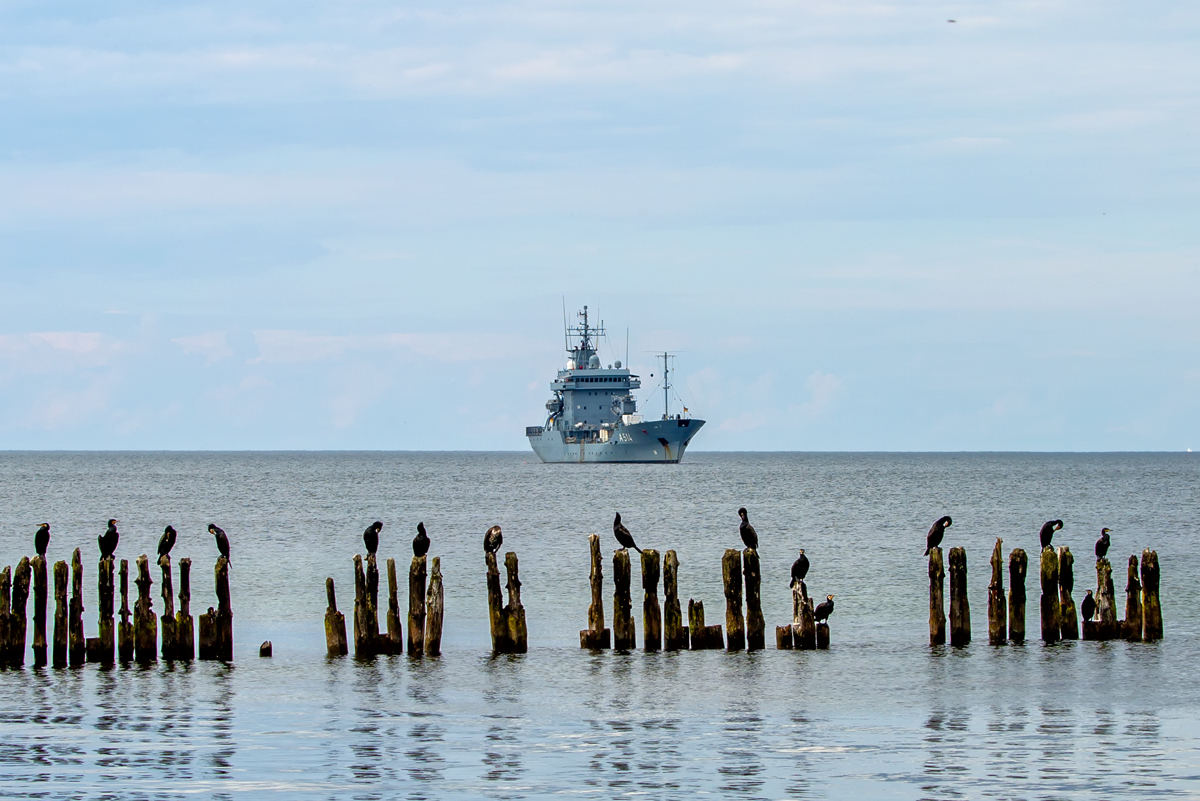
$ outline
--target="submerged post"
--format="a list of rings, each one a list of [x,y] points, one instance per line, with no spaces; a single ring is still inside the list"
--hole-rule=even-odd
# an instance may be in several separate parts
[[[25,662],[25,650],[27,634],[27,602],[30,588],[31,570],[29,559],[23,556],[15,569],[12,589],[9,634],[11,646],[11,664],[22,667]]]
[[[817,648],[817,635],[813,603],[807,592],[806,582],[799,581],[792,587],[793,599],[793,632],[794,648],[802,650],[813,650]]]
[[[47,665],[47,611],[48,589],[47,563],[44,557],[37,555],[31,561],[34,592],[34,625],[33,644],[34,666],[39,667]]]
[[[70,603],[69,636],[69,662],[72,667],[84,664],[86,657],[86,643],[83,625],[83,568],[80,549],[76,547],[72,556],[72,595]]]
[[[407,652],[409,656],[416,657],[423,656],[424,646],[426,603],[427,556],[414,556],[410,566],[409,583],[408,635]]]
[[[404,646],[403,629],[399,616],[398,583],[395,562],[394,558],[389,558],[386,563],[388,576],[388,610],[386,620],[387,629],[386,652],[392,654],[398,654],[403,653]]]
[[[506,610],[503,601],[496,558],[495,554],[489,551],[484,554],[487,568],[487,587],[490,628],[494,654],[512,653],[512,646]]]
[[[991,579],[988,590],[988,625],[989,643],[993,645],[1004,645],[1007,641],[1007,601],[1004,588],[1003,571],[1002,538],[997,537],[990,561],[992,570]]]
[[[175,630],[175,658],[190,661],[195,658],[194,622],[190,610],[190,571],[191,559],[184,556],[179,563],[180,586],[179,595],[180,608],[176,615]]]
[[[427,608],[425,625],[424,646],[424,653],[428,656],[439,656],[444,614],[443,591],[443,581],[440,566],[440,557],[434,557],[432,561],[426,603]]]
[[[722,561],[722,569],[724,592],[726,604],[726,649],[732,651],[745,649],[745,626],[742,607],[742,582],[740,553],[735,549],[726,549]]]
[[[1026,593],[1027,555],[1023,549],[1017,548],[1011,551],[1009,558],[1009,577],[1010,581],[1009,600],[1009,640],[1015,644],[1023,644],[1026,639],[1025,617],[1026,609]]]
[[[69,574],[67,563],[62,560],[54,564],[55,594],[55,615],[53,637],[52,663],[54,667],[67,667],[68,661],[69,623],[67,593]]]
[[[592,533],[589,537],[591,602],[588,608],[588,628],[580,632],[580,647],[595,650],[610,648],[610,630],[604,627],[603,584],[602,561],[599,536]]]
[[[1141,598],[1141,584],[1138,578],[1139,568],[1137,555],[1131,555],[1128,562],[1127,575],[1125,619],[1122,624],[1122,634],[1125,639],[1132,641],[1142,641],[1143,618]]]
[[[955,646],[965,646],[971,642],[971,626],[969,604],[967,589],[967,562],[965,548],[955,547],[950,549],[948,556],[950,581],[950,643]]]
[[[131,612],[128,602],[128,560],[122,559],[120,565],[120,585],[121,597],[120,622],[118,626],[118,658],[123,664],[132,661],[134,657],[134,629],[131,619]]]
[[[643,606],[643,648],[647,651],[659,651],[662,647],[662,614],[658,596],[658,586],[660,575],[659,553],[653,549],[645,549],[641,555],[642,584],[644,593]]]
[[[930,592],[930,612],[929,617],[930,645],[941,645],[946,643],[946,619],[944,601],[944,587],[945,571],[942,552],[941,548],[936,546],[929,549],[929,565],[928,569]]]
[[[152,583],[148,566],[148,557],[144,554],[137,558],[136,565],[138,573],[135,581],[139,595],[134,608],[135,650],[135,658],[140,663],[157,662],[157,621],[153,611],[150,590]]]
[[[327,647],[327,657],[343,656],[348,654],[348,647],[345,620],[344,614],[337,610],[334,581],[332,577],[327,577],[326,582],[327,600],[328,604],[324,619]]]
[[[1061,624],[1060,620],[1058,556],[1052,547],[1048,546],[1042,549],[1040,560],[1040,578],[1041,592],[1040,605],[1041,635],[1043,643],[1054,643],[1060,639]]]
[[[521,584],[518,573],[518,558],[514,552],[507,552],[505,557],[508,603],[505,608],[505,616],[508,622],[509,634],[509,640],[513,653],[527,653],[527,631],[525,611],[521,602],[520,592]]]
[[[170,661],[176,659],[177,649],[177,638],[176,634],[177,622],[174,605],[174,593],[171,568],[171,560],[169,554],[164,554],[158,558],[162,578],[161,595],[163,602],[163,613],[160,618],[161,628],[161,655],[164,660]]]
[[[682,625],[682,614],[678,596],[677,580],[678,570],[678,559],[675,550],[669,550],[665,553],[663,578],[664,590],[664,648],[669,651],[680,650],[687,650],[689,646],[689,627]]]
[[[613,629],[613,645],[615,650],[632,650],[636,648],[636,633],[632,610],[630,589],[631,577],[631,567],[628,549],[620,548],[613,553],[613,573],[615,589],[614,596]]]
[[[755,549],[748,548],[743,551],[743,573],[745,584],[746,610],[746,638],[748,650],[760,650],[765,648],[765,623],[761,607],[761,577],[759,557]]]
[[[1073,557],[1068,546],[1059,546],[1058,551],[1060,600],[1060,637],[1064,640],[1079,640],[1079,627],[1076,607],[1072,597],[1074,579],[1073,574]]]
[[[1159,596],[1159,564],[1156,550],[1144,549],[1142,553],[1141,568],[1143,630],[1143,641],[1156,641],[1163,639],[1163,624]]]

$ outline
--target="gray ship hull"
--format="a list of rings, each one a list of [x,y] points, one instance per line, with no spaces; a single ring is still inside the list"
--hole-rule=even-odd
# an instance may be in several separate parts
[[[679,463],[689,443],[706,421],[695,419],[666,419],[623,425],[613,430],[606,442],[592,437],[587,439],[569,436],[570,433],[536,426],[529,434],[530,445],[544,463],[578,462],[583,463]]]

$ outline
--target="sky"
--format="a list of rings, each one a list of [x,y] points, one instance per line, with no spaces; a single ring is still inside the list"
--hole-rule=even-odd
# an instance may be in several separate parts
[[[643,411],[661,414],[653,352],[677,351],[677,394],[706,425],[693,450],[1181,450],[1200,446],[1200,7],[1178,2],[653,2],[72,2],[0,0],[0,449],[527,449],[523,427],[543,423],[551,378],[564,363],[561,317],[586,305],[607,324],[606,362],[625,358],[644,379]]]

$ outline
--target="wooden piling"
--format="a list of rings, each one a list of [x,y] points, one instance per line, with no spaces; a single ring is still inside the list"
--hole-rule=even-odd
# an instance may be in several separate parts
[[[27,634],[27,605],[32,571],[28,557],[22,557],[14,572],[11,598],[9,634],[11,649],[10,664],[20,667],[24,665]]]
[[[128,560],[122,559],[120,565],[120,587],[121,597],[120,622],[118,626],[118,658],[121,663],[128,663],[134,659],[134,629],[131,619],[131,612],[128,601]]]
[[[1059,569],[1059,595],[1060,639],[1065,640],[1078,640],[1080,636],[1078,618],[1075,602],[1072,597],[1074,580],[1073,571],[1073,557],[1068,546],[1060,546],[1057,550]]]
[[[487,583],[490,627],[493,649],[494,654],[512,653],[512,646],[506,612],[503,601],[496,558],[495,554],[491,552],[485,552],[485,558],[487,569]]]
[[[138,599],[135,603],[134,616],[135,659],[140,663],[148,663],[157,661],[157,619],[153,611],[150,590],[152,583],[148,566],[148,557],[144,554],[136,559],[137,575],[135,582],[138,589]]]
[[[595,650],[610,648],[610,630],[604,627],[603,586],[602,560],[599,535],[592,533],[589,537],[591,602],[588,608],[588,628],[580,632],[580,647]]]
[[[681,607],[679,602],[677,582],[678,570],[678,559],[675,550],[669,550],[665,553],[663,574],[664,594],[664,648],[668,651],[689,649],[689,627],[683,625]]]
[[[55,594],[55,612],[52,655],[52,666],[57,667],[66,667],[68,663],[69,619],[67,595],[69,576],[69,570],[66,562],[60,561],[54,564]]]
[[[83,568],[80,549],[76,548],[72,556],[72,593],[69,610],[69,648],[68,657],[70,666],[76,666],[84,664],[86,657],[86,643],[83,625]]]
[[[968,580],[966,552],[963,547],[955,547],[950,549],[948,556],[948,563],[950,582],[950,643],[955,646],[965,646],[971,642],[971,623],[967,588]]]
[[[101,557],[98,564],[98,579],[97,584],[99,605],[98,616],[98,637],[86,639],[86,661],[109,665],[114,664],[116,655],[114,617],[114,557]]]
[[[1053,548],[1048,546],[1042,550],[1040,557],[1040,584],[1041,588],[1040,607],[1041,635],[1043,643],[1053,643],[1059,641],[1061,630],[1059,591],[1058,557]]]
[[[830,646],[830,629],[828,623],[824,621],[816,624],[816,648],[819,650],[827,650]]]
[[[178,594],[180,606],[175,618],[175,650],[174,655],[176,659],[190,661],[194,659],[196,654],[194,630],[194,621],[190,611],[190,572],[191,562],[190,558],[184,557],[179,562],[180,589]]]
[[[1008,638],[1007,625],[1007,600],[1004,587],[1003,568],[1002,539],[998,537],[994,546],[990,561],[992,572],[988,590],[988,624],[989,644],[994,645],[1002,645],[1006,643]]]
[[[409,582],[409,597],[407,654],[411,657],[421,657],[424,651],[426,604],[427,556],[414,556],[410,565]]]
[[[726,604],[726,649],[732,651],[745,649],[745,625],[742,606],[743,597],[742,592],[741,555],[737,549],[726,549],[722,561],[723,586]]]
[[[1142,604],[1143,626],[1143,641],[1154,641],[1161,640],[1163,636],[1163,624],[1159,596],[1159,565],[1157,552],[1146,548],[1142,553],[1141,566]]]
[[[1122,635],[1124,639],[1131,641],[1142,641],[1143,619],[1141,597],[1141,583],[1138,578],[1139,572],[1138,557],[1132,554],[1128,559],[1127,576],[1125,618],[1121,625]]]
[[[426,614],[424,644],[424,652],[426,656],[439,656],[444,614],[444,597],[443,581],[440,565],[440,557],[434,557],[431,562],[431,567],[426,602]]]
[[[703,603],[689,598],[688,612],[690,639],[690,650],[697,650],[721,649],[724,645],[721,625],[706,626],[705,621]]]
[[[368,634],[373,644],[372,649],[373,654],[380,652],[379,608],[378,599],[379,575],[377,565],[377,558],[375,554],[368,554],[366,561],[366,626]]]
[[[199,659],[204,660],[233,661],[233,649],[232,612],[228,578],[229,562],[223,555],[217,559],[214,569],[215,588],[218,599],[218,608],[209,607],[208,611],[200,616],[199,635]]]
[[[404,644],[403,629],[399,615],[398,588],[397,572],[394,558],[390,558],[386,561],[388,576],[388,610],[386,620],[387,629],[386,642],[386,649],[381,649],[384,653],[395,654],[402,654],[404,650]]]
[[[1112,576],[1111,562],[1105,558],[1097,560],[1097,607],[1096,611],[1097,623],[1095,639],[1104,640],[1114,639],[1119,636],[1115,597],[1115,588]]]
[[[617,650],[632,650],[636,648],[636,635],[634,619],[632,613],[630,586],[631,580],[631,566],[628,549],[622,548],[615,551],[613,556],[614,598],[613,625],[613,647]]]
[[[747,650],[760,650],[765,648],[765,623],[761,606],[761,573],[759,557],[755,549],[748,548],[743,551],[742,557],[745,586],[746,612],[746,634]]]
[[[175,659],[177,643],[176,630],[177,622],[174,605],[174,594],[170,555],[159,556],[158,563],[161,569],[161,596],[163,603],[163,613],[160,618],[161,631],[160,644],[162,660],[171,661]]]
[[[1026,639],[1026,579],[1028,558],[1026,553],[1023,549],[1017,548],[1010,551],[1009,562],[1009,640],[1015,644],[1023,644]]]
[[[12,643],[10,639],[11,617],[11,610],[10,601],[11,597],[12,573],[11,566],[5,566],[0,573],[0,666],[8,666],[13,664],[14,659]]]
[[[817,646],[817,637],[813,603],[812,599],[808,596],[806,582],[800,581],[792,587],[793,601],[793,640],[795,648],[801,650],[814,650]]]
[[[790,650],[794,649],[793,628],[791,624],[783,626],[775,626],[777,649],[782,650]]]
[[[644,595],[643,604],[643,648],[647,651],[659,651],[662,647],[662,613],[658,597],[658,586],[660,575],[660,562],[659,553],[653,549],[645,549],[641,554],[641,570]]]
[[[929,564],[928,568],[930,595],[930,607],[929,619],[930,645],[941,645],[946,643],[946,619],[944,603],[944,585],[945,573],[942,550],[936,546],[929,549]]]
[[[332,657],[348,655],[348,647],[345,620],[344,614],[337,610],[334,581],[332,577],[327,577],[326,582],[327,599],[328,603],[324,619],[327,647],[327,655]]]
[[[368,629],[367,586],[362,555],[356,554],[353,559],[355,570],[355,598],[353,619],[354,623],[354,653],[356,658],[361,659],[374,657],[378,639]]]
[[[514,552],[506,552],[505,561],[507,577],[506,587],[508,599],[508,603],[505,608],[505,616],[508,622],[509,638],[513,653],[527,653],[527,631],[525,611],[521,602],[518,558]],[[630,622],[630,633],[632,639],[632,616]]]
[[[33,643],[34,667],[41,667],[48,664],[47,655],[47,611],[48,589],[47,563],[44,557],[37,555],[31,561],[34,592],[34,611],[33,615],[34,625]]]

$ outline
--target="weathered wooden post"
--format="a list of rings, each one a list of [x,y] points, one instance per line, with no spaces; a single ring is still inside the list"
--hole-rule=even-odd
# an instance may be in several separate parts
[[[631,567],[628,549],[622,548],[614,551],[613,564],[613,573],[615,589],[614,596],[613,629],[613,645],[615,650],[632,650],[636,648],[636,632],[632,612],[630,588],[631,578]]]
[[[98,597],[99,601],[98,622],[98,637],[86,639],[87,661],[110,665],[115,661],[114,590],[114,574],[115,560],[112,556],[100,558],[98,566]]]
[[[1009,577],[1010,581],[1009,600],[1009,640],[1015,644],[1023,644],[1026,639],[1025,615],[1026,609],[1026,593],[1027,555],[1023,549],[1017,548],[1011,551],[1009,558]]]
[[[1112,576],[1111,562],[1106,558],[1097,560],[1097,606],[1096,615],[1098,619],[1098,626],[1096,630],[1096,638],[1102,640],[1113,639],[1119,635],[1116,612],[1115,588]]]
[[[217,559],[214,569],[214,574],[218,604],[217,608],[209,607],[208,611],[200,616],[199,633],[199,659],[206,660],[233,661],[232,611],[228,579],[229,562],[223,555]]]
[[[955,547],[950,549],[948,556],[948,562],[950,581],[950,641],[952,646],[965,646],[971,642],[971,626],[967,585],[967,562],[965,548]]]
[[[946,643],[946,619],[944,603],[944,587],[945,571],[942,552],[941,548],[936,546],[929,549],[929,561],[928,572],[930,584],[930,613],[929,617],[930,645],[941,645]]]
[[[191,661],[195,658],[194,620],[190,612],[190,572],[191,560],[187,557],[183,557],[179,563],[180,588],[179,593],[180,607],[175,620],[175,659]]]
[[[683,625],[681,607],[679,601],[677,584],[678,564],[677,553],[673,550],[669,550],[665,553],[663,574],[664,594],[664,648],[669,651],[689,649],[689,627]]]
[[[777,649],[782,650],[790,650],[794,649],[793,628],[791,624],[783,626],[775,626]]]
[[[66,562],[60,561],[54,564],[55,594],[55,618],[53,636],[52,663],[53,667],[66,667],[68,663],[69,619],[67,593],[69,577],[69,570]]]
[[[120,565],[120,585],[121,597],[120,622],[118,626],[118,658],[123,663],[128,663],[134,659],[134,629],[131,619],[131,612],[128,602],[128,560],[122,559]]]
[[[816,624],[816,648],[819,650],[827,650],[830,646],[830,631],[828,622],[823,621]]]
[[[398,586],[396,567],[394,558],[388,558],[387,563],[389,594],[387,618],[387,648],[386,652],[392,654],[402,654],[404,650],[403,628],[399,617]]]
[[[426,656],[439,656],[444,614],[443,587],[443,580],[440,565],[440,557],[434,557],[432,561],[426,603],[427,610],[425,625],[424,652]]]
[[[1006,643],[1008,638],[1007,625],[1007,601],[1004,587],[1003,570],[1002,539],[998,537],[995,544],[990,560],[992,571],[991,579],[988,590],[988,624],[989,644],[994,645],[1002,645]]]
[[[422,657],[424,650],[426,603],[427,556],[414,556],[410,566],[409,583],[408,635],[407,652],[410,657]]]
[[[13,662],[12,644],[10,640],[11,616],[10,600],[12,579],[11,572],[11,566],[5,566],[0,573],[0,666],[8,666]]]
[[[327,599],[328,603],[324,619],[327,647],[327,655],[331,657],[348,655],[347,635],[344,614],[338,611],[336,602],[334,581],[332,577],[327,577],[326,582]]]
[[[9,635],[12,649],[11,664],[22,667],[25,662],[25,650],[27,634],[27,602],[30,588],[31,570],[29,559],[23,556],[15,569],[11,600],[11,620],[9,628]]]
[[[1073,573],[1073,557],[1068,546],[1059,546],[1058,551],[1060,599],[1060,637],[1064,640],[1079,640],[1079,627],[1076,607],[1072,597],[1074,580]]]
[[[47,563],[44,557],[37,555],[31,561],[34,591],[34,630],[33,641],[34,667],[41,667],[48,664],[47,655],[47,611],[48,589]]]
[[[603,584],[602,561],[599,536],[592,533],[589,537],[591,602],[588,608],[588,628],[580,632],[580,647],[595,650],[610,648],[610,630],[604,627]]]
[[[1144,549],[1142,553],[1141,566],[1142,604],[1143,626],[1143,641],[1156,641],[1163,639],[1163,624],[1159,596],[1159,564],[1156,550]]]
[[[507,621],[509,630],[509,640],[513,653],[527,653],[527,631],[525,611],[521,602],[520,592],[521,584],[518,573],[519,568],[517,555],[513,552],[507,552],[505,557],[508,603],[505,608],[505,617]],[[630,624],[632,637],[632,617]]]
[[[494,654],[512,653],[512,646],[507,615],[503,601],[496,558],[495,554],[491,552],[485,552],[485,558],[487,569],[487,581],[490,628]]]
[[[83,568],[80,549],[76,548],[72,556],[72,595],[70,603],[69,624],[69,662],[72,667],[84,664],[86,657],[86,643],[83,625]]]
[[[368,626],[367,595],[367,585],[362,556],[357,553],[354,557],[355,577],[354,634],[355,657],[359,659],[366,659],[375,656],[376,638],[369,633]]]
[[[732,651],[745,649],[745,626],[742,607],[742,595],[741,554],[735,549],[726,549],[722,561],[723,582],[726,605],[726,649]]]
[[[721,649],[724,645],[721,624],[709,626],[705,624],[703,603],[689,598],[688,614],[689,618],[690,646],[691,650]]]
[[[378,616],[378,598],[379,576],[377,565],[377,559],[375,554],[369,554],[366,559],[366,625],[369,636],[372,642],[372,655],[380,653],[380,634]]]
[[[153,611],[150,590],[152,583],[148,566],[148,557],[144,554],[137,558],[136,565],[138,573],[135,581],[139,595],[134,607],[135,651],[135,658],[140,663],[157,662],[157,620]]]
[[[808,596],[806,582],[800,581],[793,586],[793,634],[794,648],[802,650],[813,650],[817,648],[817,633],[812,599]]]
[[[1053,643],[1059,641],[1061,629],[1059,595],[1058,557],[1052,546],[1048,546],[1042,550],[1040,558],[1040,578],[1041,592],[1040,605],[1041,635],[1043,643]]]
[[[765,648],[765,623],[761,607],[761,574],[759,557],[755,549],[748,548],[743,551],[743,572],[745,583],[746,609],[746,638],[748,650],[760,650]]]
[[[174,605],[174,594],[170,555],[166,554],[159,557],[158,562],[161,569],[162,582],[161,587],[161,595],[163,602],[163,613],[161,617],[161,657],[167,661],[172,661],[176,658],[177,646],[177,638],[176,634],[177,622]]]
[[[643,606],[643,621],[644,625],[643,646],[645,651],[659,651],[662,647],[662,614],[658,596],[658,584],[660,576],[660,566],[659,553],[653,549],[645,549],[641,555],[641,570],[644,595]]]
[[[1131,555],[1128,562],[1127,575],[1125,619],[1122,623],[1122,635],[1126,640],[1135,641],[1142,641],[1143,618],[1141,599],[1141,584],[1138,578],[1139,570],[1138,559],[1136,555]]]

